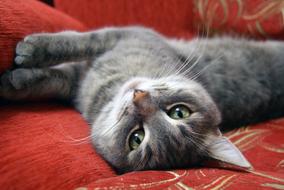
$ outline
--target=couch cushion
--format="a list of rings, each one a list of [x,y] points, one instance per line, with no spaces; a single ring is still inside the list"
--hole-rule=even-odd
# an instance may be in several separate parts
[[[17,0],[13,1],[9,0],[1,0],[0,7],[0,14],[1,12],[0,21],[0,73],[6,69],[10,67],[13,61],[14,51],[16,44],[21,39],[28,34],[32,33],[41,32],[48,32],[59,31],[68,29],[79,30],[85,30],[86,28],[83,24],[60,12],[40,2],[33,0]]]
[[[90,142],[90,138],[86,138],[89,134],[89,128],[78,112],[71,108],[54,103],[25,103],[27,104],[10,105],[1,105],[0,114],[0,175],[0,189],[73,189],[76,187],[85,185],[103,178],[115,176],[111,169],[95,152]]]
[[[249,37],[266,39],[269,38],[280,39],[284,39],[284,1],[262,0],[238,0],[234,1],[204,0],[195,1],[194,8],[194,20],[195,26],[209,27],[209,32],[212,34],[226,34],[230,33],[235,35],[238,34],[242,34],[242,36],[249,36]]]
[[[76,18],[86,24],[90,28],[95,28],[107,26],[144,25],[153,28],[167,35],[176,36],[191,37],[193,14],[193,1],[177,0],[127,0],[118,0],[120,1],[113,0],[107,1],[95,0],[91,1],[87,0],[74,1],[70,2],[65,0],[55,0],[55,7],[60,10]]]

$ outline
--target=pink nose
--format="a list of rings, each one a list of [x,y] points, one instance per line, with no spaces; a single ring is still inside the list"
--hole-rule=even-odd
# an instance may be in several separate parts
[[[146,91],[141,90],[137,89],[134,90],[133,99],[133,103],[137,105],[141,104],[142,103],[149,97],[149,93]]]
[[[151,114],[155,111],[155,108],[152,102],[151,101],[150,93],[149,92],[137,89],[135,89],[133,95],[133,102],[135,106],[137,111],[138,111],[140,115],[145,117]]]

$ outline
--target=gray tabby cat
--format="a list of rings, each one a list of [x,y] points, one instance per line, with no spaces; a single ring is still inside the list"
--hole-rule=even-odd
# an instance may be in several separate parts
[[[81,33],[67,31],[53,34],[49,33],[36,34],[28,36],[17,45],[15,62],[17,66],[1,76],[0,90],[0,97],[13,100],[53,97],[71,101],[92,127],[91,134],[92,141],[98,153],[112,166],[119,172],[125,172],[135,170],[180,168],[184,167],[197,166],[207,160],[212,159],[249,169],[251,166],[241,153],[229,140],[222,136],[219,128],[225,130],[283,115],[284,97],[284,43],[271,41],[263,42],[258,42],[241,39],[219,38],[204,40],[198,39],[190,41],[174,40],[168,39],[149,29],[134,27],[124,28],[107,28],[91,32]]]

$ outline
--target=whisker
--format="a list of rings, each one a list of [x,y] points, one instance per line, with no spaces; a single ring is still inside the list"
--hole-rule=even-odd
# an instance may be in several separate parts
[[[61,142],[73,143],[71,144],[78,145],[86,143],[89,143],[93,136],[92,133],[91,135],[81,138],[78,139],[74,138],[71,136],[69,135],[64,137],[68,137],[70,139],[65,141],[64,140]]]
[[[167,76],[165,75],[164,75],[168,69],[171,69],[175,66],[171,65],[170,66],[168,65],[164,64],[160,66],[163,68],[157,70],[157,71],[154,75],[154,79],[158,79],[164,76]],[[174,58],[177,59],[179,58]]]
[[[185,136],[185,138],[191,142],[198,150],[202,150],[200,151],[207,153],[205,154],[210,154],[210,152],[206,149],[206,145],[205,145],[203,140],[196,138],[192,136],[191,137]]]
[[[224,56],[219,55],[221,56],[219,56],[213,61],[202,69],[197,73],[191,77],[191,80],[196,80],[201,74],[205,72],[208,68],[217,63],[221,63],[219,62],[218,61]]]
[[[176,69],[176,65],[174,64],[175,62],[174,63],[169,66],[170,65],[164,65],[164,67],[162,71],[161,73],[160,71],[160,77],[165,76],[167,76]],[[177,61],[179,61],[178,58],[177,59],[176,57]]]
[[[126,114],[126,112],[127,106],[124,106],[126,107],[122,109],[125,111],[122,111],[122,113],[119,117],[118,119],[113,126],[112,126],[107,130],[102,134],[105,135],[110,132],[113,128],[117,126],[118,124],[123,118]],[[122,101],[125,99],[127,99],[127,96],[124,96],[122,99]],[[124,105],[127,105],[127,101],[126,103]]]
[[[187,69],[181,73],[178,74],[185,75],[192,71],[197,65],[198,64],[200,63],[200,59],[201,59],[204,53],[207,46],[208,40],[205,40],[205,44],[203,44],[203,47],[200,54],[192,65]],[[200,44],[203,42],[199,42]]]
[[[208,42],[209,31],[209,27],[207,27],[207,29],[205,33],[206,33],[206,36],[201,40],[200,41],[198,37],[196,40],[196,43],[198,43],[197,46],[198,44],[198,49],[201,49],[202,48],[201,53],[197,57],[194,63],[187,69],[181,73],[180,73],[184,67],[177,72],[176,74],[179,74],[184,75],[184,74],[189,72],[193,70],[194,68],[195,67],[196,67],[204,53],[206,49]],[[192,59],[184,66],[188,66],[186,65],[191,62],[194,59]],[[203,41],[205,41],[205,42],[201,48]],[[198,36],[199,34],[199,29],[198,31]],[[196,47],[195,51],[197,49]],[[193,55],[192,57],[194,57]]]
[[[95,135],[90,134],[92,135],[87,136],[82,138],[76,139],[69,135],[65,134],[62,134],[70,140],[62,140],[62,142],[72,143],[76,145],[79,145],[84,143],[88,143],[90,139],[93,139],[91,138]],[[105,130],[105,134],[104,132],[103,135],[107,134],[110,130],[114,128],[121,120],[125,114],[125,112],[121,114],[117,122],[106,131]],[[122,99],[122,102],[124,99],[128,99],[127,98],[125,95]],[[125,102],[124,106],[126,104]]]
[[[195,48],[191,51],[189,57],[188,55],[186,59],[177,70],[175,73],[177,75],[190,63],[191,63],[194,58],[197,58],[194,56],[196,52],[200,50],[201,46],[201,43],[199,43],[195,46],[197,47]],[[196,62],[189,67],[191,68],[195,66],[195,63],[197,63],[197,61],[194,61]],[[195,40],[198,42],[198,39]]]
[[[140,158],[138,162],[135,166],[136,169],[139,170],[144,167],[142,166],[145,165],[145,162],[146,164],[149,160],[150,159],[150,155],[146,154],[144,154],[144,158],[142,155]]]
[[[183,62],[180,60],[178,56],[174,59],[177,61],[174,61],[172,65],[169,66],[167,65],[166,64],[158,74],[160,74],[155,76],[159,78],[164,75],[165,76],[173,75],[172,73],[178,74],[181,71],[196,57],[194,56],[193,56],[200,48],[200,43],[197,44],[197,45],[190,53]],[[198,29],[198,34],[197,36],[199,36],[199,31]],[[196,39],[197,43],[198,41],[198,37]],[[178,48],[177,49],[178,51]],[[178,66],[179,65],[181,66]],[[166,71],[168,72],[165,72]]]

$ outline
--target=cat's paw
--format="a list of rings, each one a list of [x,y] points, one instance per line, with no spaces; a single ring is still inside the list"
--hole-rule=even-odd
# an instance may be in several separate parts
[[[32,69],[28,69],[21,68],[14,70],[10,71],[6,71],[5,73],[0,76],[0,98],[3,98],[7,100],[19,100],[25,98],[32,90],[32,84],[34,83],[35,79]]]
[[[17,90],[21,90],[25,89],[29,87],[36,81],[40,79],[40,75],[32,69],[28,69],[20,68],[10,71],[6,71],[0,78],[0,85],[2,89],[12,90],[10,89]]]
[[[1,74],[0,82],[1,88],[3,89],[10,90],[8,89],[18,90],[23,89],[25,85],[27,82],[27,80],[25,79],[28,73],[27,74],[26,69],[18,69],[11,71],[6,71],[2,76]]]
[[[6,71],[5,73],[0,76],[0,98],[11,99],[14,97],[15,93],[18,93],[18,91],[15,87],[13,83],[12,71]]]
[[[44,34],[35,34],[25,37],[23,41],[21,41],[17,44],[16,51],[15,63],[17,66],[24,67],[32,67],[39,66],[37,67],[43,66],[47,61],[48,48],[49,40],[49,36]]]

